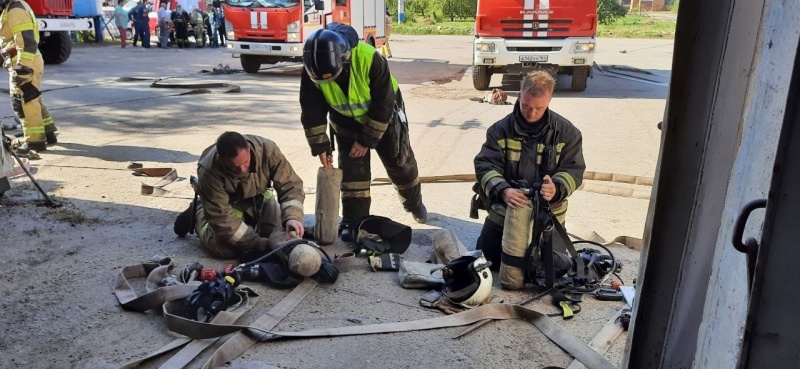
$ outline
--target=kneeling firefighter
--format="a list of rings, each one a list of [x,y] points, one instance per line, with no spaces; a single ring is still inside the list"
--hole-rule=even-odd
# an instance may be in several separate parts
[[[518,99],[512,112],[488,129],[485,142],[474,160],[477,180],[470,217],[478,219],[477,209],[483,209],[489,212],[475,248],[482,250],[495,269],[499,266],[502,286],[507,289],[521,289],[526,281],[533,282],[535,263],[549,259],[554,269],[564,273],[572,267],[567,247],[572,245],[558,237],[555,243],[550,242],[554,224],[563,224],[567,206],[567,199],[581,184],[585,167],[582,151],[582,139],[580,131],[568,120],[548,108],[555,85],[555,79],[545,71],[536,71],[523,78]],[[552,246],[553,252],[545,252],[544,247]]]

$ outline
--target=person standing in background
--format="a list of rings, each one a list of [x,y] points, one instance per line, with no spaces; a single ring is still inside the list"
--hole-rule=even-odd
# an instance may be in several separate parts
[[[128,12],[124,10],[123,6],[126,2],[126,0],[118,0],[117,4],[114,11],[115,23],[120,35],[121,45],[122,48],[126,48],[127,34],[127,27],[129,23],[129,16]]]
[[[159,36],[159,48],[168,48],[168,43],[170,30],[171,18],[171,13],[167,9],[167,5],[166,1],[162,1],[159,9],[157,13],[158,24],[160,33]]]

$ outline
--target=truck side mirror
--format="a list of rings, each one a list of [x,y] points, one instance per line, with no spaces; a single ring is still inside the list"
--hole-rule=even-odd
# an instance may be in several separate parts
[[[314,2],[315,6],[315,10],[321,11],[325,9],[324,2],[325,1],[318,0]]]

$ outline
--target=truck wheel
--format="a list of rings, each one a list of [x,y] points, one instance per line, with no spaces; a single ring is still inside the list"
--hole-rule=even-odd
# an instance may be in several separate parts
[[[258,56],[250,55],[241,55],[240,59],[242,68],[245,72],[253,74],[254,73],[258,73],[261,65],[261,61],[260,61]]]
[[[491,79],[492,74],[487,66],[483,66],[475,65],[473,72],[473,82],[475,90],[488,90]]]
[[[582,66],[580,67],[574,67],[572,71],[572,75],[571,88],[574,91],[581,92],[585,90],[587,86],[587,80],[589,75],[590,67],[586,66]]]
[[[44,32],[40,32],[40,41],[38,47],[46,64],[60,64],[66,61],[69,57],[71,53],[71,40],[68,31],[61,31],[59,32],[49,32],[49,36],[45,36]]]

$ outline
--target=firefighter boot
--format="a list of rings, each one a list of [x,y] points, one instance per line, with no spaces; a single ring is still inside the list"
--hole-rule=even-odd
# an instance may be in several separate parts
[[[51,133],[46,133],[46,143],[49,144],[54,144],[58,143],[57,137],[55,132],[49,132]]]
[[[179,237],[185,237],[191,230],[194,225],[192,223],[193,219],[192,214],[192,206],[190,205],[187,209],[177,216],[174,225],[174,230],[175,234]]]
[[[29,153],[34,150],[38,152],[46,151],[46,143],[42,142],[25,142],[15,150],[17,154],[22,155],[30,154]]]
[[[415,210],[411,211],[412,215],[416,222],[421,224],[425,224],[427,220],[427,214],[428,216],[427,210],[424,204],[421,204],[419,208]]]

